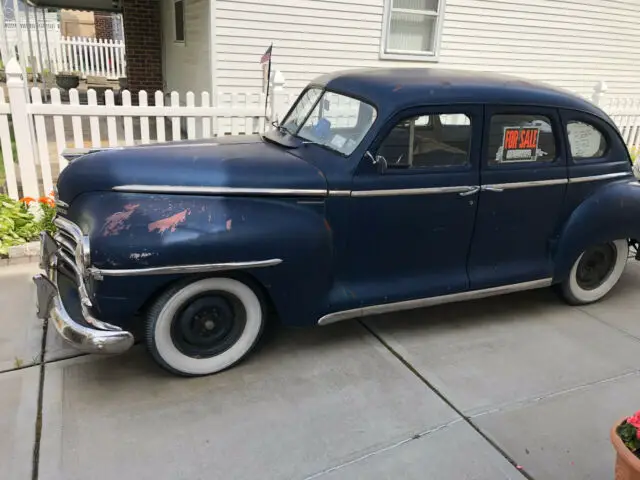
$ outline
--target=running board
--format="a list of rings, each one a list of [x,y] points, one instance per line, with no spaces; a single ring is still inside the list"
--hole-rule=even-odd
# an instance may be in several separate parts
[[[490,288],[481,290],[469,291],[446,295],[371,306],[337,312],[325,315],[318,320],[317,324],[321,326],[330,324],[349,319],[367,316],[414,309],[462,301],[467,301],[516,292],[548,287],[552,284],[552,278],[547,278],[538,280]]]

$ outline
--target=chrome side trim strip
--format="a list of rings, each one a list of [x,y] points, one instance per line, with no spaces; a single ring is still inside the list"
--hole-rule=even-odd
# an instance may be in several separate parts
[[[516,182],[496,184],[490,184],[482,185],[481,189],[484,191],[495,191],[511,189],[516,189],[533,187],[546,186],[560,185],[567,184],[568,180],[565,178],[561,179],[556,179],[536,181],[520,182]]]
[[[594,181],[609,179],[625,177],[633,175],[632,172],[618,172],[614,173],[583,177],[575,177],[569,179],[569,183],[580,183]]]
[[[354,197],[365,197],[388,196],[413,195],[425,195],[451,193],[459,193],[468,192],[478,186],[449,186],[447,187],[436,187],[424,188],[402,189],[376,190],[370,190],[352,191],[351,196]]]
[[[304,189],[269,188],[212,187],[169,185],[152,185],[130,184],[116,186],[111,189],[119,192],[140,193],[194,194],[213,195],[252,195],[261,196],[265,195],[280,196],[314,196],[318,197],[337,196],[369,197],[384,196],[415,195],[423,195],[453,193],[463,193],[479,186],[476,185],[420,188],[399,189],[369,190],[352,191],[344,190]],[[497,184],[489,184],[480,186],[484,191],[513,189],[543,186],[561,185],[568,183],[577,183],[623,177],[633,175],[629,172],[614,173],[585,177],[579,177],[568,179],[557,179],[523,182],[516,182]]]
[[[406,310],[462,301],[474,300],[487,297],[550,286],[553,283],[551,278],[537,280],[509,285],[494,287],[482,290],[468,291],[446,295],[379,305],[365,307],[328,314],[322,317],[318,320],[317,324],[321,326],[326,325],[344,320],[371,315],[377,315],[386,313]]]
[[[122,185],[113,187],[112,190],[116,191],[134,193],[156,193],[179,194],[227,195],[254,195],[261,196],[265,195],[280,196],[314,196],[327,197],[327,190],[321,189],[295,189],[273,188],[252,188],[218,187],[185,186],[163,185],[148,185],[132,184],[130,185]]]
[[[277,258],[259,261],[236,262],[211,264],[204,264],[175,266],[153,267],[137,269],[104,269],[90,268],[89,271],[95,278],[99,279],[105,276],[114,276],[116,277],[129,276],[161,275],[176,274],[213,272],[251,268],[261,268],[274,266],[280,264],[284,260]]]

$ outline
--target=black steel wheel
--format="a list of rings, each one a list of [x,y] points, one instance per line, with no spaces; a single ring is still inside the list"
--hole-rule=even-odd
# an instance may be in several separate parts
[[[607,243],[594,246],[587,249],[582,256],[578,264],[576,272],[576,279],[579,286],[585,290],[592,290],[602,285],[612,272],[616,263],[617,255],[615,246],[611,243]]]

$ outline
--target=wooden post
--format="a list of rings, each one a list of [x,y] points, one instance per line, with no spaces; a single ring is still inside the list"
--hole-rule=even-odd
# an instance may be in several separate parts
[[[595,85],[594,90],[592,97],[592,101],[595,105],[600,106],[602,106],[601,101],[602,103],[602,98],[607,89],[606,83],[604,81],[600,81]]]
[[[279,121],[283,117],[286,112],[284,93],[285,78],[279,70],[271,71],[269,81],[271,85],[270,90],[271,93],[270,98],[270,109],[269,122]]]
[[[25,87],[25,81],[20,65],[16,59],[12,58],[6,67],[7,84],[19,167],[23,196],[28,196],[36,198],[39,196],[38,181],[36,169],[36,158],[28,108],[29,99]]]

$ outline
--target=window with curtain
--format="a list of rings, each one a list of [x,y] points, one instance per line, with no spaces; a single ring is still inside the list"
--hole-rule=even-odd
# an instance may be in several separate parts
[[[387,54],[410,55],[434,55],[436,47],[436,37],[442,9],[441,4],[445,0],[385,0],[389,3],[386,18],[386,44],[383,52]]]

